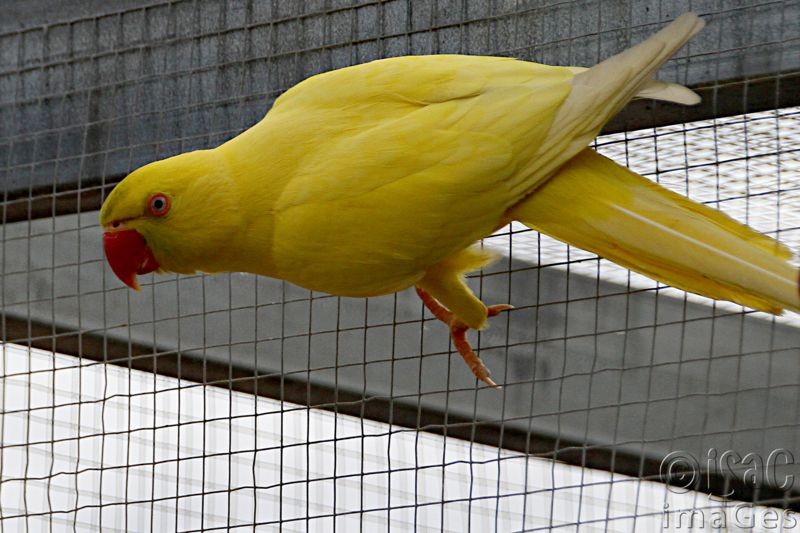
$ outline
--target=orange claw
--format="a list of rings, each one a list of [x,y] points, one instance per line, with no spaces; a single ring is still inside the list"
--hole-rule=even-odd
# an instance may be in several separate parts
[[[472,348],[466,336],[469,327],[454,314],[443,306],[434,298],[421,288],[417,287],[416,291],[426,307],[433,313],[435,317],[449,326],[451,337],[453,344],[476,377],[488,385],[495,388],[501,388],[489,377],[491,373]],[[487,317],[493,317],[506,310],[513,309],[513,306],[506,304],[487,306]]]

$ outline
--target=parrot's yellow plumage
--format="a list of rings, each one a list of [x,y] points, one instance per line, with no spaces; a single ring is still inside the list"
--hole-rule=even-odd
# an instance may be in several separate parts
[[[556,67],[504,58],[447,55],[391,58],[310,77],[281,96],[261,122],[217,148],[180,155],[139,168],[116,187],[101,209],[106,252],[113,270],[127,284],[136,288],[136,274],[159,270],[183,273],[243,271],[284,279],[307,288],[345,296],[381,295],[415,286],[426,305],[450,327],[454,343],[479,378],[492,385],[488,372],[467,343],[465,333],[509,306],[484,306],[464,284],[463,274],[481,267],[492,258],[472,245],[514,219],[680,288],[774,312],[800,306],[796,268],[787,263],[787,251],[776,243],[717,212],[669,192],[586,148],[602,126],[632,98],[654,98],[692,105],[700,99],[686,87],[652,80],[657,69],[704,25],[698,17],[688,13],[646,41],[591,68]]]

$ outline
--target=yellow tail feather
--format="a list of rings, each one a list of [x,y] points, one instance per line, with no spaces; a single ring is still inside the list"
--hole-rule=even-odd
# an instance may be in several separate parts
[[[787,261],[793,255],[787,248],[775,240],[753,230],[722,213],[667,190],[587,148],[562,167],[548,182],[510,210],[509,216],[532,228],[572,245],[585,249],[672,286],[712,298],[729,300],[753,308],[778,314],[784,309],[800,310],[800,294],[798,290],[798,269]]]

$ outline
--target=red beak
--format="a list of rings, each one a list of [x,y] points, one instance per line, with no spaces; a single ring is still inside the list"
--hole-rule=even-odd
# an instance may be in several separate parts
[[[105,232],[103,239],[104,249],[107,260],[113,271],[120,280],[129,287],[135,290],[140,290],[136,277],[137,274],[146,274],[157,270],[159,266],[143,236],[135,230],[128,229]]]

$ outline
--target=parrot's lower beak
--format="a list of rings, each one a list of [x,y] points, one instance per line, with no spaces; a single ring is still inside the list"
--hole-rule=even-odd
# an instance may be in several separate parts
[[[159,265],[142,235],[133,229],[123,229],[104,232],[103,242],[106,258],[112,270],[121,281],[131,288],[138,291],[140,288],[136,278],[137,274],[144,274],[152,272],[158,269]]]

